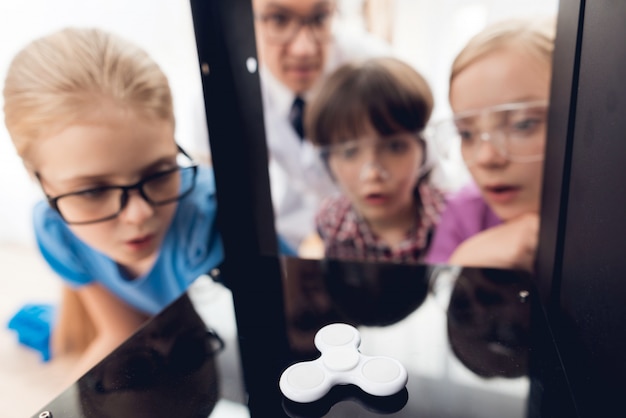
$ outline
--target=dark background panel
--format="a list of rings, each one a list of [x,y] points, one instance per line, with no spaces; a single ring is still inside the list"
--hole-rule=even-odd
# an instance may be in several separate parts
[[[624,324],[626,315],[626,169],[626,1],[595,0],[585,4],[580,61],[571,161],[571,170],[567,194],[567,211],[562,238],[563,242],[562,263],[560,278],[560,314],[555,324],[555,331],[561,347],[561,352],[582,416],[625,416],[623,401],[626,390],[626,359],[626,334]]]
[[[571,157],[572,139],[575,123],[578,75],[581,43],[584,0],[562,0],[559,6],[553,62],[549,116],[543,180],[540,236],[537,260],[537,275],[538,285],[544,303],[558,306],[558,289],[560,285],[561,264],[563,245],[563,233],[567,212],[567,202]]]

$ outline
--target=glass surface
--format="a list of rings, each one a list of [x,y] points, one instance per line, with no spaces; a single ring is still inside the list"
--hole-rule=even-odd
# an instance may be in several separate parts
[[[259,416],[317,417],[372,416],[413,417],[549,417],[550,406],[557,402],[560,411],[567,411],[571,401],[561,395],[567,392],[531,278],[524,273],[509,270],[460,268],[445,266],[383,264],[285,258],[281,260],[286,274],[283,280],[286,327],[279,323],[267,325],[268,330],[284,332],[288,347],[284,351],[280,341],[267,341],[260,337],[251,342],[246,331],[237,331],[232,291],[206,277],[199,278],[189,291],[153,319],[135,335],[39,412],[50,411],[53,417],[236,417]],[[278,375],[294,362],[316,359],[320,355],[313,343],[314,334],[323,326],[335,322],[350,323],[360,331],[360,353],[372,356],[389,356],[401,362],[409,373],[408,384],[398,393],[384,398],[368,395],[352,385],[337,386],[321,399],[309,404],[296,403],[283,397],[278,388]],[[242,378],[243,372],[255,374],[256,364],[273,361],[272,353],[283,353],[271,375],[255,377],[245,392]],[[257,313],[244,304],[236,308],[240,319]],[[282,295],[263,295],[265,304],[281,303]],[[246,349],[242,350],[240,362],[238,341],[247,341]],[[266,400],[247,405],[247,397]]]
[[[427,1],[405,0],[340,0],[336,1],[337,11],[332,15],[331,41],[323,42],[310,33],[305,37],[299,32],[308,29],[300,24],[307,12],[323,10],[332,2],[300,2],[289,0],[271,1],[257,0],[252,2],[256,16],[257,53],[259,57],[259,72],[263,95],[265,126],[269,155],[269,171],[276,229],[291,249],[303,257],[316,258],[324,254],[323,244],[316,237],[315,216],[323,199],[348,187],[338,179],[338,170],[319,158],[319,152],[305,136],[304,142],[289,125],[287,116],[294,95],[303,96],[309,104],[326,75],[343,62],[381,55],[390,55],[401,59],[420,72],[429,84],[434,96],[434,107],[430,120],[431,124],[450,119],[449,80],[452,63],[456,55],[471,37],[492,23],[514,17],[543,16],[557,15],[558,0],[536,0],[525,2],[513,0],[463,2],[456,0]],[[435,162],[430,178],[437,187],[446,193],[454,193],[471,181],[460,146],[450,147],[444,155],[436,155],[434,140],[429,139],[429,158]],[[289,51],[286,41],[277,45],[274,34],[257,16],[273,17],[273,22],[282,22],[294,45]],[[299,74],[289,70],[297,61],[301,67]],[[531,161],[542,160],[542,148],[538,156],[533,154]],[[295,58],[307,55],[307,60]],[[517,150],[508,150],[511,156]]]
[[[245,401],[231,292],[207,276],[202,276],[194,282],[188,291],[159,314],[153,318],[132,337],[110,354],[58,397],[34,416],[38,417],[41,412],[48,411],[56,417],[249,417],[248,409],[244,405]]]
[[[288,333],[292,351],[299,359],[313,359],[319,355],[312,343],[315,332],[327,323],[344,322],[357,326],[361,335],[360,352],[371,356],[384,355],[397,359],[406,367],[409,374],[407,388],[408,396],[400,394],[380,405],[380,399],[362,394],[357,389],[351,393],[331,393],[329,398],[317,403],[313,407],[339,400],[330,410],[333,416],[353,416],[357,413],[375,417],[384,412],[398,417],[427,416],[525,417],[530,384],[528,364],[530,341],[531,287],[527,277],[522,273],[500,270],[459,269],[454,267],[406,266],[395,264],[366,264],[327,260],[323,262],[287,260],[286,301]],[[310,408],[285,400],[284,407],[289,411]]]

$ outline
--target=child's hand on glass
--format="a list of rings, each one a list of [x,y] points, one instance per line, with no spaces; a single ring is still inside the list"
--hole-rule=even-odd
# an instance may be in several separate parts
[[[538,244],[539,216],[535,213],[526,213],[498,226],[486,230],[464,241],[456,250],[449,259],[450,264],[469,266],[483,266],[506,268],[514,268],[526,270],[532,272],[534,268],[536,249]]]

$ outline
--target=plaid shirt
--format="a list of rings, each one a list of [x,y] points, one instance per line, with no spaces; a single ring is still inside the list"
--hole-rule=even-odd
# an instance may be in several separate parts
[[[443,193],[423,182],[418,188],[421,204],[419,212],[418,221],[406,234],[406,238],[395,248],[391,248],[388,244],[375,235],[366,222],[354,209],[348,198],[342,195],[329,197],[322,204],[316,216],[316,227],[324,243],[326,256],[332,258],[375,261],[386,261],[406,263],[421,262],[430,244],[431,238],[445,204]]]

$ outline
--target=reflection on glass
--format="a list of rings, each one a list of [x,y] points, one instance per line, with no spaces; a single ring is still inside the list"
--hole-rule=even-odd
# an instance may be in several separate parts
[[[530,293],[528,289],[528,283],[522,282],[516,273],[502,270],[477,269],[463,271],[454,284],[447,311],[447,329],[450,346],[453,352],[466,367],[480,376],[514,378],[528,374],[528,362],[530,343]]]
[[[321,261],[286,258],[285,262],[286,278],[284,283],[288,330],[293,350],[305,356],[315,356],[317,352],[313,345],[313,336],[322,326],[335,322],[344,322],[355,326],[384,327],[403,322],[420,310],[429,295],[442,312],[446,312],[446,327],[450,347],[459,360],[476,374],[485,377],[517,377],[527,374],[530,325],[530,284],[525,273],[510,270],[488,269],[464,269],[456,267],[438,266],[433,268],[421,265],[410,266],[387,263],[365,263],[328,260]]]
[[[190,417],[205,418],[210,415],[219,398],[219,384],[216,365],[216,356],[224,347],[223,340],[212,330],[208,329],[185,295],[155,320],[149,322],[145,328],[111,354],[78,381],[77,385],[82,413],[86,416],[109,417]]]
[[[386,326],[399,322],[419,308],[424,301],[428,292],[427,271],[427,266],[419,266],[409,267],[397,264],[387,263],[374,264],[353,262],[341,262],[333,260],[328,260],[322,264],[326,288],[333,305],[341,315],[344,321],[355,325],[374,326]]]
[[[320,400],[307,404],[302,404],[291,401],[286,398],[283,401],[283,410],[290,418],[320,418],[326,416],[331,411],[338,416],[363,416],[364,412],[369,416],[389,415],[401,411],[408,401],[408,392],[405,387],[401,391],[394,395],[383,397],[374,396],[361,391],[355,386],[349,385],[333,387],[330,392]]]
[[[424,300],[428,292],[427,267],[419,265],[410,266],[388,263],[379,263],[375,264],[332,260],[323,261],[286,258],[284,262],[286,271],[284,285],[286,314],[289,339],[296,357],[304,358],[316,355],[317,351],[313,344],[313,336],[322,326],[335,322],[342,322],[357,326],[385,326],[398,322],[416,310]]]
[[[476,416],[524,416],[530,382],[529,359],[531,348],[531,311],[534,294],[529,275],[521,271],[465,268],[450,266],[404,265],[388,263],[351,262],[332,260],[309,260],[286,258],[284,264],[286,273],[284,282],[287,331],[292,358],[286,360],[285,367],[297,361],[312,360],[320,355],[313,342],[317,330],[330,323],[343,322],[357,327],[361,335],[360,351],[369,355],[384,355],[397,359],[405,366],[409,374],[407,389],[410,397],[397,416],[436,416],[444,410],[460,412],[470,404],[478,411]],[[294,416],[321,416],[330,409],[334,415],[362,413],[368,407],[367,396],[354,388],[335,389],[310,409],[285,401],[283,407]]]

